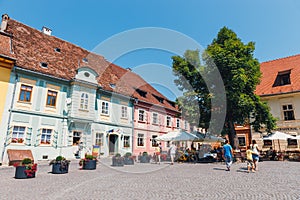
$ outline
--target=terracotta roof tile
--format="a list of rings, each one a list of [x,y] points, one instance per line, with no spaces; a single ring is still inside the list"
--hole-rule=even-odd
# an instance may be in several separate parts
[[[56,77],[71,80],[75,77],[77,69],[84,66],[94,69],[98,74],[98,83],[103,89],[125,95],[140,99],[151,104],[159,105],[170,109],[177,110],[165,100],[163,104],[157,100],[152,94],[153,94],[167,100],[166,98],[138,75],[130,71],[109,62],[102,56],[88,51],[71,43],[58,38],[54,36],[50,36],[45,34],[40,31],[30,27],[12,19],[8,21],[7,33],[13,35],[13,49],[16,60],[16,66],[30,70],[39,72]],[[146,97],[142,97],[136,91],[136,87],[147,92]],[[47,63],[48,67],[44,68],[40,67],[41,62]],[[56,48],[60,48],[60,52],[55,51]],[[111,84],[115,84],[116,88],[112,88]],[[87,62],[82,61],[87,58]]]
[[[262,71],[262,76],[260,84],[256,87],[256,94],[262,96],[269,95],[273,95],[293,92],[300,91],[300,80],[298,76],[299,76],[300,72],[300,54],[288,57],[261,63],[260,67],[261,73]],[[278,72],[287,71],[287,70],[291,70],[290,77],[291,84],[287,85],[279,86],[272,87],[275,82]]]

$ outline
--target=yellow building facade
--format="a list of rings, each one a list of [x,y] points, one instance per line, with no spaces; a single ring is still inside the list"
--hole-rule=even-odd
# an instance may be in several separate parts
[[[13,65],[13,61],[2,57],[0,57],[0,75],[1,73],[0,80],[0,114],[1,112],[0,119],[0,124],[2,124],[2,120],[4,115],[5,115],[4,110],[5,107],[8,90],[10,78],[10,76],[12,69]]]

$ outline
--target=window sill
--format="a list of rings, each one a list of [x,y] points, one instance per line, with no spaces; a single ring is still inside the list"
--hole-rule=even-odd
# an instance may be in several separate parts
[[[283,120],[285,124],[286,123],[292,123],[297,120],[294,119],[292,120]]]
[[[272,147],[272,145],[263,145],[263,148],[268,148]]]
[[[89,112],[89,110],[87,109],[79,109],[79,111],[84,112]]]
[[[52,144],[50,143],[40,143],[41,146],[50,146]]]
[[[56,109],[56,106],[46,105],[46,108],[51,109]]]
[[[30,105],[32,105],[31,101],[27,102],[29,101],[22,101],[18,100],[17,103],[25,104]]]
[[[297,148],[297,145],[288,145],[287,148]]]
[[[26,144],[23,143],[10,143],[10,145],[22,146]]]

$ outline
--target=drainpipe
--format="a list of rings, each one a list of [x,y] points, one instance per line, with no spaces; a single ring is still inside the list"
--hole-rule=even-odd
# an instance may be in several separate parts
[[[8,121],[6,134],[4,140],[3,148],[1,156],[1,161],[0,165],[2,165],[4,159],[4,155],[6,150],[7,142],[7,138],[10,126],[10,124],[12,112],[15,96],[16,87],[18,80],[18,73],[17,75],[16,71],[14,66],[13,71],[15,74],[15,81],[13,91],[11,103],[9,111]]]
[[[134,143],[134,133],[135,135],[134,126],[134,121],[135,107],[135,103],[138,103],[138,99],[133,99],[133,100],[132,104],[133,102],[132,110],[132,141],[131,145],[132,151],[132,156],[134,152],[133,153],[134,147],[133,148]]]

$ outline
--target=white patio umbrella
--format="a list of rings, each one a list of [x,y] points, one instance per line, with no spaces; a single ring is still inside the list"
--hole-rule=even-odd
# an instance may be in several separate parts
[[[297,139],[297,138],[288,134],[282,132],[276,131],[273,133],[272,133],[269,135],[263,138],[263,140],[278,140],[279,150],[280,151],[281,151],[280,146],[280,144],[279,140],[295,139]]]
[[[192,141],[196,139],[198,137],[193,134],[186,132],[182,130],[178,131],[171,131],[163,135],[156,137],[155,140],[160,141]]]
[[[195,135],[199,138],[195,139],[195,142],[206,142],[210,143],[219,142],[225,142],[225,139],[222,138],[217,136],[212,135],[209,133],[203,133],[196,131],[191,133]]]

